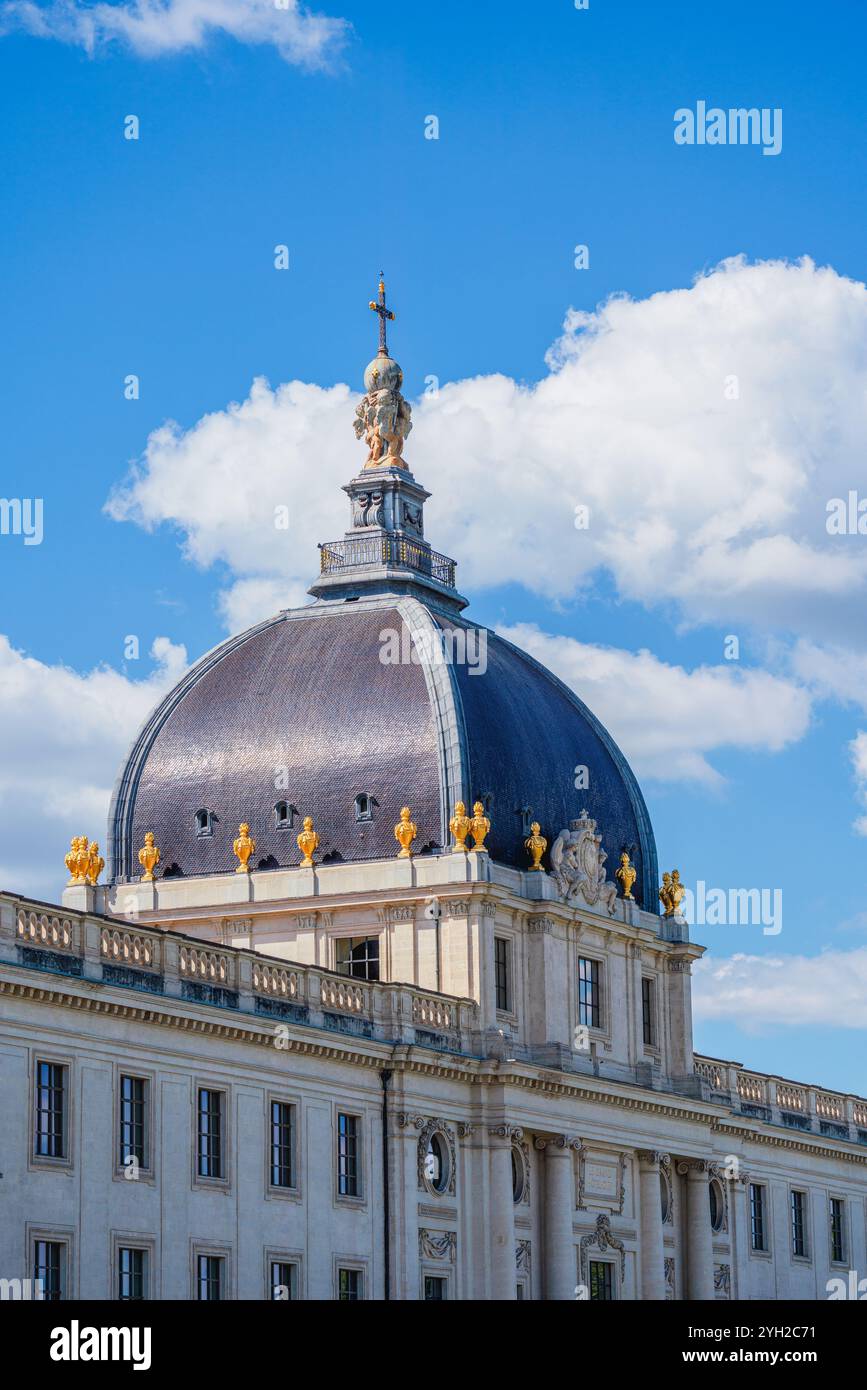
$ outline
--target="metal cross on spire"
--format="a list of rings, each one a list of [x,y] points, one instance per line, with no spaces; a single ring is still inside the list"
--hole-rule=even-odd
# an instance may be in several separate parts
[[[384,277],[384,271],[380,275],[378,301],[369,301],[369,308],[379,314],[379,355],[388,356],[386,334],[386,320],[394,320],[395,316],[393,312],[386,307]]]

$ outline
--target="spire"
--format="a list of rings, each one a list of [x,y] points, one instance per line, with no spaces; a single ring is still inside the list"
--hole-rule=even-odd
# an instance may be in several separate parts
[[[402,394],[403,375],[399,364],[387,353],[386,322],[395,318],[386,303],[384,277],[380,275],[378,299],[368,305],[379,317],[379,352],[364,371],[365,394],[355,409],[355,436],[366,443],[368,453],[360,473],[344,487],[352,507],[351,526],[342,540],[320,544],[320,578],[308,592],[320,599],[339,599],[377,593],[413,593],[452,611],[464,609],[466,602],[455,589],[455,561],[433,551],[424,536],[423,508],[429,494],[414,478],[402,454],[405,442],[412,428],[411,407]]]
[[[388,356],[386,332],[386,320],[394,320],[395,314],[386,307],[385,293],[384,274],[381,270],[380,275],[378,301],[369,301],[369,308],[379,314],[379,356]]]

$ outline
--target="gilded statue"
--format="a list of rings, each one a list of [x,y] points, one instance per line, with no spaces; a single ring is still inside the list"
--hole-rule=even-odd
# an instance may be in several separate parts
[[[449,823],[449,829],[455,840],[452,850],[453,853],[467,853],[466,838],[471,828],[471,819],[467,816],[465,803],[458,801],[455,807],[454,813]]]
[[[410,858],[412,853],[412,844],[417,835],[417,828],[411,819],[411,808],[405,805],[400,812],[400,820],[394,828],[394,834],[401,847],[397,858]]]
[[[491,822],[484,812],[485,808],[481,801],[475,801],[473,808],[473,816],[470,823],[470,832],[474,838],[473,852],[487,852],[484,842],[485,838],[490,831]]]
[[[319,845],[319,835],[314,829],[314,824],[312,816],[305,816],[303,823],[303,830],[297,835],[297,844],[302,854],[301,867],[314,867],[313,855]]]
[[[676,868],[671,873],[663,872],[663,884],[659,891],[659,897],[665,910],[663,915],[668,918],[681,915],[681,904],[687,891],[681,881],[679,872]]]
[[[83,843],[86,852],[87,842],[87,837],[76,836],[71,839],[70,849],[67,853],[64,860],[66,867],[70,874],[69,886],[78,885],[84,882],[84,873],[86,869],[86,856],[83,869],[79,867],[79,857]]]
[[[235,871],[237,873],[249,873],[249,860],[256,848],[256,841],[249,835],[250,828],[248,822],[240,823],[238,836],[233,843],[233,852],[240,862]]]
[[[144,845],[138,850],[138,860],[144,871],[141,877],[142,882],[154,882],[154,869],[160,864],[160,849],[156,846],[154,832],[148,830],[144,837]]]
[[[637,875],[637,871],[631,863],[629,852],[623,851],[620,856],[620,865],[614,876],[620,881],[622,889],[622,895],[625,900],[634,901],[632,891]]]
[[[548,844],[547,839],[541,835],[540,823],[534,821],[531,826],[531,834],[524,842],[524,846],[533,861],[530,866],[530,871],[540,871],[544,872],[541,860]]]
[[[95,841],[90,843],[87,853],[87,866],[85,872],[85,881],[92,886],[96,886],[99,876],[105,865],[105,860],[99,853],[99,845]],[[88,843],[85,836],[83,843]]]

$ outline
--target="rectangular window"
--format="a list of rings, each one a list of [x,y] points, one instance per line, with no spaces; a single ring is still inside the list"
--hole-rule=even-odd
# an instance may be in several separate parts
[[[766,1251],[765,1208],[765,1195],[764,1188],[761,1184],[750,1183],[750,1206],[751,1244],[753,1251]]]
[[[295,1299],[295,1266],[292,1262],[278,1261],[270,1261],[270,1296],[271,1300],[283,1301]]]
[[[511,976],[510,943],[507,939],[500,937],[494,937],[495,955],[495,974],[496,1008],[501,1011],[511,1011]]]
[[[224,1257],[199,1254],[197,1258],[197,1300],[202,1301],[220,1301],[223,1297],[224,1267]]]
[[[33,1278],[42,1283],[42,1296],[43,1300],[58,1301],[64,1298],[66,1275],[66,1248],[65,1243],[38,1239],[34,1243],[34,1261]]]
[[[370,981],[378,981],[380,977],[379,937],[365,938],[337,938],[336,955],[338,973]]]
[[[424,1301],[447,1301],[447,1281],[444,1277],[425,1276],[424,1281]]]
[[[339,1268],[338,1273],[338,1301],[360,1301],[362,1296],[362,1272],[355,1269]]]
[[[831,1198],[829,1215],[830,1219],[831,1253],[831,1260],[837,1263],[844,1263],[846,1258],[845,1251],[844,1226],[844,1219],[845,1205],[843,1200],[838,1198]]]
[[[838,1265],[845,1264],[846,1254],[846,1245],[843,1222],[846,1206],[841,1197],[832,1197],[828,1215],[831,1220],[831,1259]]]
[[[274,1100],[271,1104],[271,1149],[270,1176],[271,1186],[291,1189],[294,1185],[294,1105]]]
[[[357,1116],[338,1113],[338,1191],[341,1196],[358,1196],[360,1192],[359,1175],[359,1120]]]
[[[585,958],[579,958],[579,1023],[596,1028],[601,1027],[600,966],[597,961]]]
[[[224,1097],[222,1092],[205,1088],[198,1088],[198,1125],[197,1168],[198,1176],[203,1178],[222,1179],[224,1175],[223,1103]]]
[[[61,1064],[36,1061],[36,1076],[35,1155],[39,1157],[65,1158],[65,1078],[66,1068]]]
[[[589,1267],[589,1293],[591,1301],[614,1301],[613,1265],[608,1261],[591,1261]]]
[[[654,980],[643,976],[642,981],[642,1009],[643,1041],[645,1046],[655,1046],[654,1007]]]
[[[146,1131],[147,1081],[142,1078],[120,1075],[120,1165],[125,1166],[132,1157],[140,1168],[147,1168]]]
[[[806,1243],[805,1220],[805,1193],[794,1189],[791,1193],[791,1212],[792,1252],[795,1257],[805,1257],[807,1252]]]
[[[146,1297],[146,1269],[147,1253],[144,1249],[120,1246],[118,1250],[118,1298],[123,1301],[143,1301]]]

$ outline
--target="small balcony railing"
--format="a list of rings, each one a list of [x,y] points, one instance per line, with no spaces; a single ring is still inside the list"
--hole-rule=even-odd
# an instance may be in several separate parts
[[[431,550],[426,546],[398,536],[380,535],[373,537],[355,537],[320,545],[320,574],[333,574],[349,568],[390,566],[413,569],[451,588],[455,587],[455,561]]]

